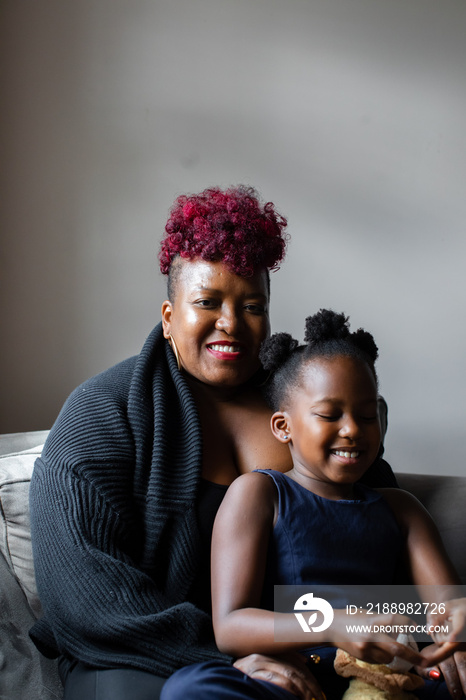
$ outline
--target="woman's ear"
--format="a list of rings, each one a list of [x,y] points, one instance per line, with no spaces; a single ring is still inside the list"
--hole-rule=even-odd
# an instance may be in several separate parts
[[[290,433],[289,418],[286,412],[275,412],[271,418],[271,426],[272,432],[277,439],[281,442],[286,444],[290,441],[291,437]]]
[[[163,334],[166,339],[169,339],[171,330],[171,325],[172,305],[169,300],[165,300],[162,305],[161,310],[162,322],[163,330]]]

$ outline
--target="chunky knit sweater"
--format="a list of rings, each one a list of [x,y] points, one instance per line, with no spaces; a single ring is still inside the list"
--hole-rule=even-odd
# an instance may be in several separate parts
[[[196,407],[159,324],[150,335],[140,353],[80,385],[69,397],[49,435],[41,458],[36,462],[30,489],[31,523],[37,584],[45,615],[31,630],[31,637],[43,654],[53,657],[61,654],[95,667],[137,667],[165,677],[182,665],[222,657],[214,643],[210,617],[187,600],[200,558],[195,503],[200,476],[202,447],[200,423]]]

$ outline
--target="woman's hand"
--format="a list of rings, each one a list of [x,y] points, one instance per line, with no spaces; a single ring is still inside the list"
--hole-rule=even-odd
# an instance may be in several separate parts
[[[291,652],[274,657],[257,654],[253,654],[237,659],[233,665],[247,675],[256,680],[268,681],[292,693],[302,700],[326,700],[325,696],[313,675],[306,665],[304,657],[297,652]]]
[[[462,696],[462,694],[466,695],[466,651],[458,651],[438,665],[441,673],[442,673],[451,696],[457,700]]]
[[[456,651],[451,656],[435,665],[425,668],[415,667],[418,674],[425,678],[432,678],[431,672],[434,671],[440,681],[443,676],[450,694],[455,700],[459,700],[463,694],[466,695],[466,651]],[[422,652],[426,658],[433,658],[440,649],[435,644],[424,648]]]
[[[444,604],[444,612],[427,616],[427,624],[434,627],[448,626],[448,632],[431,634],[436,643],[422,649],[422,654],[428,663],[428,668],[421,669],[417,668],[418,673],[423,676],[431,678],[430,671],[437,671],[439,675],[444,677],[446,684],[452,698],[460,698],[462,694],[466,694],[466,598],[459,598],[448,601]]]

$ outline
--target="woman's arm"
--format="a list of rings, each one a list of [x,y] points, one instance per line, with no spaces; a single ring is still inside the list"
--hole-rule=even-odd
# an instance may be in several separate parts
[[[161,675],[168,675],[184,664],[220,658],[212,637],[209,615],[186,601],[186,594],[165,582],[178,576],[182,586],[184,574],[174,558],[156,556],[163,550],[147,544],[149,528],[154,519],[148,521],[142,477],[137,481],[134,436],[127,418],[125,373],[131,374],[132,363],[126,362],[101,376],[106,380],[95,378],[76,390],[67,401],[48,438],[42,456],[36,463],[30,486],[30,513],[36,580],[45,616],[32,628],[31,636],[46,655],[56,656],[60,653],[88,664],[101,667],[134,666]],[[183,541],[190,545],[190,530],[186,527]],[[161,503],[153,497],[151,505],[153,514],[158,514],[154,503]],[[184,557],[183,566],[189,568]]]
[[[203,632],[209,625],[208,615],[188,602],[173,603],[131,556],[130,548],[136,544],[138,531],[126,523],[89,480],[77,477],[61,465],[49,466],[39,459],[31,483],[31,525],[37,582],[46,617],[33,628],[32,635],[47,656],[56,656],[60,652],[91,665],[110,666],[129,662],[140,668],[160,675],[170,673],[181,665],[220,657],[212,640]],[[192,636],[186,643],[187,628]],[[48,635],[52,646],[45,647]]]

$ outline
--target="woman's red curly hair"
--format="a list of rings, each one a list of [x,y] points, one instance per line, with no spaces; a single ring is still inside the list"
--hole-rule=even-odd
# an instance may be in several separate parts
[[[166,235],[162,241],[159,255],[161,272],[168,275],[173,260],[178,256],[187,259],[200,258],[207,261],[222,261],[233,273],[245,277],[251,276],[262,269],[278,269],[278,264],[284,256],[287,237],[285,233],[287,222],[285,218],[276,212],[273,203],[269,202],[262,204],[258,194],[254,188],[241,185],[223,191],[217,187],[209,188],[198,194],[178,196],[171,210],[169,218],[165,227]]]

